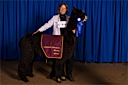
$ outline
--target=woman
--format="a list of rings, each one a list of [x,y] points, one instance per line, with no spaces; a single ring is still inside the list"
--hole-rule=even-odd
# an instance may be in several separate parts
[[[68,22],[69,18],[70,17],[65,14],[67,14],[69,10],[67,4],[65,3],[61,3],[59,6],[57,13],[58,11],[58,15],[54,15],[48,22],[49,23],[46,23],[42,26],[35,32],[32,34],[35,34],[39,32],[42,32],[46,30],[52,26],[53,26],[53,35],[63,35],[63,34],[65,30],[65,26],[67,25],[63,26],[60,26],[59,28],[58,23],[62,21]],[[70,81],[74,81],[73,77],[72,76],[73,65],[73,61],[71,57],[70,60],[69,58],[66,62],[66,78],[70,80]],[[55,75],[54,71],[55,61],[53,61],[52,70],[50,74],[47,78],[50,79],[54,77]],[[63,80],[66,80],[64,76],[65,76],[64,70],[64,66],[63,64],[62,74],[63,72],[61,79],[61,80],[65,81]],[[57,82],[61,82],[61,81],[57,79]],[[73,31],[74,34],[75,32],[75,30],[71,30]]]

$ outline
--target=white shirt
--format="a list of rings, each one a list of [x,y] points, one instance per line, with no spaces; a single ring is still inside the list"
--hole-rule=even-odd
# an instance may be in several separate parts
[[[50,20],[38,29],[41,33],[42,32],[48,29],[52,26],[53,26],[53,35],[61,35],[60,30],[59,26],[58,28],[58,23],[60,20],[59,13],[58,15],[54,15]],[[66,15],[66,20],[68,23],[69,19],[69,16]]]

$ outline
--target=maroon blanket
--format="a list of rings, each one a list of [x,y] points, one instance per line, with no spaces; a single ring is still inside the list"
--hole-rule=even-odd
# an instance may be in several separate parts
[[[61,59],[62,58],[63,46],[63,36],[59,35],[52,35],[46,34],[42,34],[41,39],[41,47],[44,52],[44,54],[45,54],[47,58],[54,58]]]

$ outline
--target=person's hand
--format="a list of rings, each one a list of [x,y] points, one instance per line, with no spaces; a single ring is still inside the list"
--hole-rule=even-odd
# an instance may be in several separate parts
[[[74,30],[76,29],[72,30],[72,31],[75,35],[76,30]]]
[[[41,31],[38,30],[31,35],[33,35]]]

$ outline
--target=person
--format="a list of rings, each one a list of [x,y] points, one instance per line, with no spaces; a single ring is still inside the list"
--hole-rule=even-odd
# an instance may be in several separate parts
[[[61,21],[66,21],[67,23],[70,17],[66,15],[69,11],[68,6],[66,3],[61,3],[59,6],[57,13],[58,11],[58,15],[54,15],[48,22],[49,23],[46,23],[42,26],[35,32],[32,34],[35,34],[39,32],[42,32],[46,30],[52,26],[53,26],[53,33],[51,34],[56,35],[63,35],[64,31],[65,33],[65,28],[58,27],[58,24],[57,23]],[[61,78],[63,81],[66,80],[65,77],[71,81],[75,81],[74,80],[72,76],[73,66],[73,62],[72,58],[71,58],[67,60],[66,63],[66,74],[65,76],[64,67],[64,63],[63,66],[62,73],[63,77]],[[54,70],[55,62],[53,59],[52,70],[50,74],[47,78],[50,79],[54,77],[55,75]],[[72,30],[73,33],[75,33],[75,30]]]

